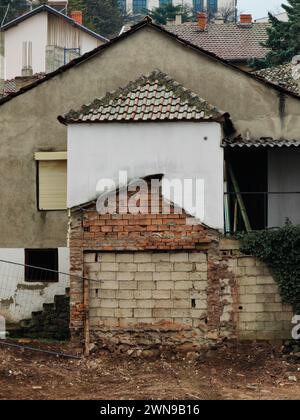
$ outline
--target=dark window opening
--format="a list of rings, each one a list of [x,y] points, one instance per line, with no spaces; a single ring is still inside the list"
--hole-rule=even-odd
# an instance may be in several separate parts
[[[30,282],[59,282],[58,273],[58,249],[25,249],[25,281]]]
[[[238,184],[239,189],[242,197],[252,230],[258,230],[265,229],[268,225],[268,153],[266,149],[262,149],[249,150],[249,148],[229,150],[226,155],[226,160],[231,166]],[[234,226],[237,231],[244,231],[245,227],[241,212],[237,203],[235,191],[230,177],[227,172],[228,186],[228,194],[230,222],[231,233],[234,233]]]

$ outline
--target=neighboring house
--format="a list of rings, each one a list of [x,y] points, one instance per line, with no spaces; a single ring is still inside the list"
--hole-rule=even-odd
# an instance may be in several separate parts
[[[299,86],[298,82],[293,75],[293,66],[292,62],[287,64],[284,64],[276,67],[268,68],[256,71],[255,74],[258,76],[263,78],[272,83],[276,84],[285,88],[296,94],[300,94]]]
[[[182,3],[182,0],[118,0],[120,6],[122,10],[128,13],[137,14],[141,14],[147,9],[152,9],[169,3],[173,3],[173,5],[182,5],[183,3],[192,8],[196,12],[201,12],[205,10],[213,13],[217,13],[221,9],[224,7],[235,7],[235,0],[186,0]]]
[[[0,208],[0,258],[18,262],[43,261],[48,254],[54,270],[68,271],[68,248],[67,237],[68,223],[67,204],[67,128],[57,122],[57,116],[81,107],[83,103],[91,103],[97,95],[100,99],[110,92],[158,69],[180,85],[194,94],[197,102],[201,98],[223,112],[229,112],[236,131],[235,137],[221,136],[218,122],[185,122],[192,125],[191,132],[198,141],[187,139],[185,134],[181,135],[183,145],[189,142],[197,150],[207,148],[208,156],[215,155],[216,160],[211,162],[211,167],[218,171],[218,179],[223,152],[220,139],[226,137],[222,144],[225,149],[225,158],[232,163],[242,192],[289,192],[293,188],[299,190],[299,169],[298,160],[300,99],[297,95],[235,67],[211,53],[184,40],[146,19],[118,38],[99,47],[30,85],[0,101],[0,117],[1,135],[0,150],[1,199],[4,204]],[[294,221],[299,217],[297,195],[293,195],[290,201],[280,200],[281,214],[277,214],[279,206],[268,206],[269,217],[266,221],[267,193],[264,200],[247,200],[246,207],[253,228],[283,224],[285,216]],[[25,295],[33,290],[40,290],[40,301],[32,301],[32,310],[39,310],[42,300],[49,302],[55,291],[63,289],[65,283],[58,282],[48,295],[42,292],[49,286],[30,282],[24,273],[19,279]],[[209,194],[216,194],[218,205],[209,211],[210,223],[221,229],[223,208],[220,191],[223,187],[218,183]],[[87,183],[86,171],[91,169],[83,157],[78,166],[78,174],[82,173],[80,191],[92,191],[94,185]],[[78,280],[71,279],[71,303],[73,314],[82,307],[80,285],[77,296],[75,289]],[[118,141],[110,137],[107,141],[107,150],[115,151],[115,156],[108,154],[106,159],[113,164],[119,157],[120,150],[112,145]],[[200,134],[205,123],[214,140],[206,145]],[[82,274],[82,264],[71,257],[72,273]],[[175,131],[172,135],[180,148],[177,132],[183,123],[179,121],[173,124]],[[93,130],[97,130],[96,124],[89,134],[88,144],[95,142]],[[158,133],[166,131],[169,123],[160,122]],[[122,135],[131,138],[124,122]],[[201,234],[192,247],[201,247]],[[92,152],[100,163],[104,155],[102,150],[100,156]],[[141,129],[144,122],[139,122],[132,131]],[[100,231],[95,224],[90,234]],[[173,224],[172,217],[167,226],[170,231]],[[6,298],[6,303],[15,299],[13,295]],[[134,149],[132,153],[130,168],[134,163]],[[78,226],[83,229],[83,221],[78,220]],[[287,159],[289,171],[283,169]],[[172,134],[167,132],[161,143]],[[118,231],[111,228],[111,233],[118,235]],[[76,244],[73,236],[72,251]],[[184,231],[191,231],[192,225]],[[80,201],[86,197],[79,195]],[[136,142],[135,132],[132,139]],[[136,51],[140,51],[138,60]],[[128,169],[126,161],[124,169]]]
[[[42,5],[6,24],[1,29],[1,40],[2,44],[1,55],[3,55],[0,77],[5,80],[9,80],[19,76],[30,76],[37,73],[48,73],[53,71],[77,57],[82,55],[108,41],[103,37],[95,33],[82,25],[82,16],[81,12],[72,12],[70,17],[46,5]]]
[[[240,15],[240,23],[230,23],[220,24],[207,22],[207,16],[202,13],[198,15],[198,22],[194,22],[179,24],[170,24],[166,26],[166,29],[182,39],[196,46],[215,54],[217,56],[245,70],[252,70],[249,66],[249,61],[254,58],[261,59],[265,57],[268,50],[260,44],[267,41],[268,37],[267,30],[269,23],[256,23],[252,21],[252,15]]]
[[[281,13],[273,15],[279,20],[284,22],[288,22],[288,16],[287,12],[283,12]],[[269,17],[262,17],[264,18],[259,18],[254,21],[257,23],[268,23],[269,21]]]

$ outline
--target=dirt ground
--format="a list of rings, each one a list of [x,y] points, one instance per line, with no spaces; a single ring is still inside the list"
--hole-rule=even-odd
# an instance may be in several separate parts
[[[206,351],[199,355],[189,354],[185,356],[171,355],[150,360],[142,357],[133,357],[103,353],[93,355],[87,359],[75,360],[37,353],[27,350],[21,350],[0,345],[0,399],[50,399],[135,400],[142,399],[181,400],[262,399],[300,399],[300,360],[281,353],[281,349],[266,345],[226,343],[212,350]],[[70,344],[46,344],[35,342],[26,343],[26,345],[74,354]]]

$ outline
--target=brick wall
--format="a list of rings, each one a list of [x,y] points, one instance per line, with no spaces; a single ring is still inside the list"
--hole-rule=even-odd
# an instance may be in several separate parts
[[[265,266],[253,258],[241,255],[237,241],[223,240],[219,234],[199,224],[191,224],[187,214],[174,214],[174,209],[168,214],[144,215],[121,214],[111,215],[98,215],[93,203],[84,208],[72,210],[69,229],[70,261],[72,275],[89,277],[90,317],[90,332],[92,338],[107,346],[154,345],[197,345],[225,337],[247,339],[271,339],[284,338],[290,335],[292,314],[291,309],[282,304],[276,283]],[[82,337],[85,315],[83,301],[83,283],[76,277],[71,277],[71,329],[73,337]]]

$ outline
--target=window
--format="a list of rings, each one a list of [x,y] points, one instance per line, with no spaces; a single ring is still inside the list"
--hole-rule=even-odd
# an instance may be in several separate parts
[[[159,0],[159,7],[164,6],[168,4],[172,4],[172,0]]]
[[[67,152],[52,152],[50,153],[35,153],[35,159],[38,163],[38,168],[37,172],[38,176],[37,182],[38,192],[38,210],[65,210],[67,207]]]
[[[119,7],[122,13],[126,13],[126,7],[127,9],[126,4],[126,0],[118,0]]]
[[[207,3],[208,11],[215,13],[218,11],[218,0],[208,0]]]
[[[142,13],[146,8],[147,10],[147,0],[133,0],[133,12],[134,14],[138,14]]]
[[[25,282],[58,282],[58,249],[25,249]],[[51,270],[53,271],[46,271]]]
[[[193,0],[193,8],[194,12],[202,12],[204,10],[204,6],[203,2],[205,1],[202,0]]]

